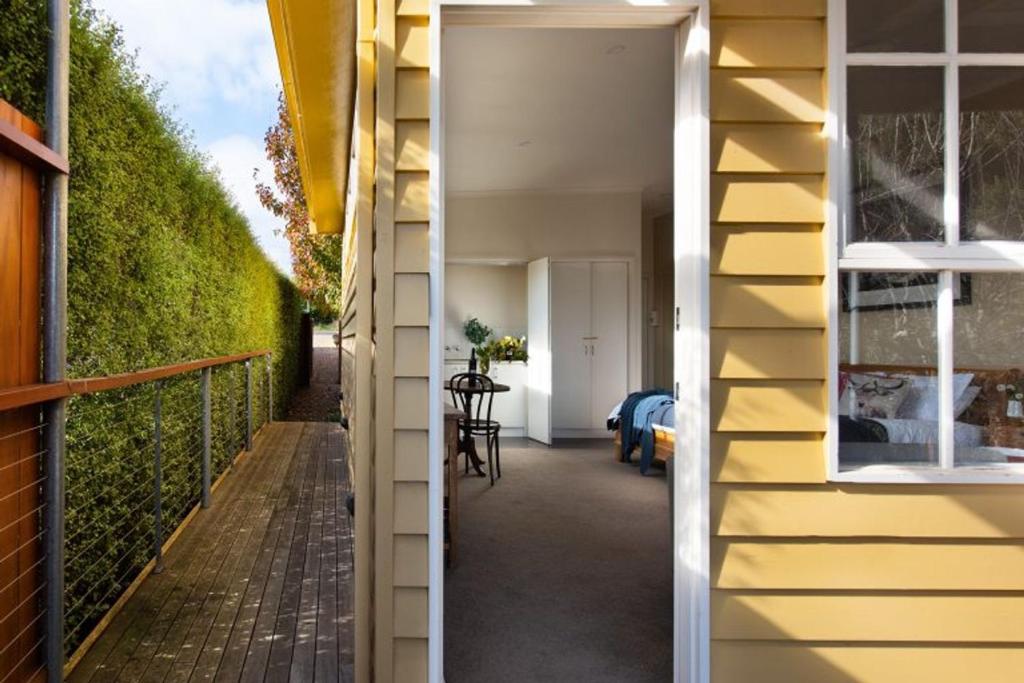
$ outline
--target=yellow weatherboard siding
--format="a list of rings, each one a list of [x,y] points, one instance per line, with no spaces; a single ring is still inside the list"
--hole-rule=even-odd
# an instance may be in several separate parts
[[[826,117],[824,0],[714,0],[712,4],[711,145],[711,415],[711,671],[713,683],[813,681],[817,683],[1011,681],[1024,669],[1024,517],[1020,513],[1021,487],[827,484],[824,432],[827,426],[826,349],[827,308],[825,235],[827,150],[820,129]]]
[[[811,644],[799,643],[714,641],[711,648],[712,681],[738,681],[764,683],[826,682],[833,683],[895,682],[902,683],[1017,683],[1024,666],[1024,648],[944,645],[940,647],[904,645],[885,645]]]
[[[711,271],[720,275],[786,275],[823,276],[825,272],[824,244],[821,226],[816,224],[774,224],[770,225],[714,224],[711,229],[710,246]],[[769,252],[772,258],[764,258]]]

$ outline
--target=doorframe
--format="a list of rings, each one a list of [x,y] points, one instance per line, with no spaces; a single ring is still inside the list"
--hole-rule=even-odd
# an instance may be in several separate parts
[[[710,679],[710,416],[709,269],[710,239],[710,168],[709,83],[710,79],[709,0],[668,0],[668,4],[652,4],[658,0],[587,0],[581,4],[567,0],[510,0],[430,0],[429,42],[430,46],[429,263],[430,290],[429,339],[429,420],[428,550],[429,572],[428,609],[428,681],[443,683],[444,564],[443,557],[443,480],[444,260],[444,157],[442,28],[453,24],[495,27],[605,28],[678,27],[676,39],[673,204],[676,311],[674,342],[674,375],[676,386],[676,451],[673,471],[674,679],[677,683],[707,683]]]

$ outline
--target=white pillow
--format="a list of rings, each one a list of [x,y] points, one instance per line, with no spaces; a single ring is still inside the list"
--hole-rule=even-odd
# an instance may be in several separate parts
[[[939,413],[939,393],[937,377],[921,375],[901,375],[911,380],[911,389],[905,401],[901,404],[898,416],[904,419],[937,420]],[[954,373],[953,392],[955,406],[971,383],[974,377],[973,373]]]
[[[973,403],[976,398],[981,394],[981,387],[971,385],[955,400],[954,411],[955,418],[959,418]]]

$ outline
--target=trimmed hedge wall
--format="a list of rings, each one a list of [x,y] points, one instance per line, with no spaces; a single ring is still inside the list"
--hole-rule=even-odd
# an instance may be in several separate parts
[[[180,126],[158,105],[153,88],[126,53],[117,29],[99,22],[85,3],[72,2],[70,125],[69,254],[69,372],[75,376],[105,374],[266,347],[275,350],[276,402],[284,406],[294,387],[301,299],[289,280],[278,272],[258,247],[245,220]],[[0,0],[0,96],[39,122],[45,118],[46,20],[44,0]]]
[[[265,348],[273,349],[275,414],[281,415],[297,385],[302,300],[292,282],[279,273],[258,247],[244,219],[183,129],[160,107],[154,89],[125,50],[117,29],[98,20],[85,1],[72,0],[70,123],[69,256],[69,375],[80,377],[122,372],[194,359]],[[67,592],[68,636],[65,646],[70,655],[153,554],[153,384],[137,388],[73,400],[69,409],[68,442]],[[46,22],[45,0],[0,0],[0,96],[40,123],[45,116]],[[167,535],[199,499],[199,386],[197,374],[165,382],[163,392],[164,528]],[[214,476],[227,468],[244,440],[244,372],[236,366],[214,370]],[[266,415],[264,365],[254,361],[255,415]]]

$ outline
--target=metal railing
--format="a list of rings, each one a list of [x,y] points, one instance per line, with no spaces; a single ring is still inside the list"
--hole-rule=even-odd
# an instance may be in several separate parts
[[[201,508],[209,506],[216,483],[242,453],[251,450],[255,433],[273,418],[273,374],[271,353],[264,350],[123,374],[0,390],[0,445],[19,440],[22,457],[1,467],[0,476],[7,470],[19,473],[18,487],[3,498],[17,496],[20,505],[16,519],[0,519],[0,527],[23,525],[34,530],[13,552],[19,553],[19,581],[30,587],[15,607],[24,626],[14,639],[0,645],[0,659],[8,648],[39,660],[37,668],[20,661],[10,674],[20,678],[47,665],[38,655],[47,643],[59,638],[62,669],[70,670],[147,575],[163,570],[163,554],[178,532]],[[54,400],[67,403],[63,463],[53,463],[45,449],[43,407]],[[51,529],[44,491],[50,476],[60,476],[59,518]],[[56,607],[44,599],[53,580],[63,585],[62,599]],[[3,418],[18,414],[20,423],[11,427]],[[59,547],[60,553],[45,552],[48,547]]]

